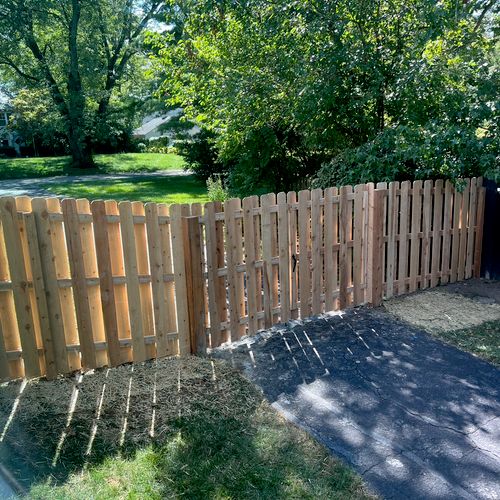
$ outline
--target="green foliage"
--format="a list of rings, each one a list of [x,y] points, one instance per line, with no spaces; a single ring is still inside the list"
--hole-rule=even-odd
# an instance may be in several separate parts
[[[413,177],[446,175],[454,178],[470,171],[481,173],[498,167],[498,143],[494,141],[497,119],[498,58],[493,35],[497,5],[493,2],[437,2],[430,0],[342,0],[333,3],[308,0],[275,2],[252,1],[244,3],[183,0],[169,11],[168,21],[175,26],[175,34],[150,36],[157,53],[153,62],[165,80],[162,89],[172,105],[181,105],[189,119],[195,120],[212,133],[210,151],[205,151],[212,164],[217,160],[229,170],[228,181],[232,191],[241,195],[301,187],[314,178],[323,163],[321,178],[344,179],[351,168],[359,170],[352,179],[404,176]],[[380,167],[374,164],[387,152],[390,156]],[[411,148],[405,141],[418,141]]]
[[[185,162],[185,169],[193,172],[201,180],[206,181],[213,176],[217,176],[225,172],[225,166],[219,158],[214,143],[215,133],[203,129],[199,134],[195,135],[192,139],[182,141],[177,144],[177,148],[179,153],[183,158]]]
[[[21,98],[23,92],[32,92],[38,107],[45,106],[49,112],[40,122],[47,121],[52,114],[57,116],[48,130],[56,128],[64,133],[75,167],[93,167],[91,149],[100,152],[127,150],[131,145],[129,141],[135,109],[151,90],[151,77],[145,72],[144,31],[161,8],[163,0],[108,0],[59,2],[54,0],[10,0],[0,3],[0,77],[11,93]],[[21,113],[25,125],[40,128],[39,124],[27,124],[27,112]]]
[[[224,187],[223,182],[220,176],[214,178],[210,177],[206,180],[207,187],[207,191],[208,197],[211,202],[219,201],[223,202],[229,198],[229,195],[227,191]]]
[[[485,174],[491,167],[490,176],[495,176],[493,165],[498,161],[499,137],[481,136],[474,129],[451,125],[447,127],[435,125],[428,128],[413,128],[402,126],[386,129],[370,141],[356,148],[347,148],[329,162],[323,165],[313,183],[313,187],[323,187],[371,182],[398,180],[448,178],[455,180],[465,177],[479,176]]]

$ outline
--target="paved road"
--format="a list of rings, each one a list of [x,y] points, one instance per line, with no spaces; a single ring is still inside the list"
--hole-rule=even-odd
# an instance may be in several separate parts
[[[382,309],[359,308],[335,315],[327,315],[310,320],[277,327],[262,336],[253,338],[251,345],[242,340],[234,350],[218,350],[213,355],[229,359],[260,387],[276,409],[293,422],[309,431],[335,454],[353,466],[374,490],[386,498],[410,499],[500,498],[500,371],[491,365],[432,338],[426,333],[395,319]]]
[[[0,180],[0,196],[20,196],[24,195],[31,196],[56,196],[51,192],[46,188],[52,184],[59,184],[63,181],[68,184],[101,181],[138,181],[144,179],[155,177],[164,177],[186,175],[190,175],[191,172],[180,169],[170,170],[154,172],[133,173],[123,174],[102,174],[74,176],[59,176],[39,178]]]

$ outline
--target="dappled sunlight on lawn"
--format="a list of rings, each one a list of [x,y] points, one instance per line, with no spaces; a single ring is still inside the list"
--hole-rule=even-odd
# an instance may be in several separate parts
[[[205,184],[197,179],[192,175],[182,175],[178,176],[158,177],[135,179],[130,179],[126,181],[114,180],[94,180],[83,182],[53,184],[43,186],[55,195],[77,198],[100,199],[110,199],[140,201],[150,201],[170,204],[177,203],[189,203],[198,202],[202,203],[208,201],[207,190]]]
[[[27,489],[38,484],[31,492],[31,498],[179,498],[188,494],[192,498],[367,498],[360,479],[302,431],[290,427],[263,401],[260,393],[227,364],[194,357],[169,358],[115,368],[53,381],[30,381],[22,391],[20,383],[15,382],[0,388],[0,430],[10,421],[0,445],[0,460]]]
[[[50,157],[15,158],[0,159],[0,179],[33,178],[55,176],[75,175],[79,176],[100,173],[126,173],[173,170],[179,170],[183,168],[185,162],[181,156],[170,153],[166,154],[156,153],[119,153],[115,154],[106,154],[94,155],[94,160],[97,168],[83,169],[71,169],[70,156]]]

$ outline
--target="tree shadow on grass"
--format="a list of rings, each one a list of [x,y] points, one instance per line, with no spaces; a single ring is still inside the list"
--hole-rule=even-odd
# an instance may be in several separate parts
[[[328,458],[327,452],[302,432],[286,426],[262,399],[254,387],[224,363],[195,358],[167,359],[100,370],[93,374],[48,382],[16,383],[0,388],[0,457],[3,464],[26,491],[38,483],[64,484],[73,473],[83,470],[100,470],[99,475],[103,477],[112,470],[108,460],[117,456],[132,464],[142,450],[150,450],[153,489],[159,497],[184,496],[188,491],[190,498],[230,497],[235,498],[279,498],[307,494],[334,496],[334,491],[342,491],[345,498],[360,492],[360,484],[345,467]],[[126,465],[121,480],[128,481]],[[311,483],[310,479],[318,476],[323,479]]]

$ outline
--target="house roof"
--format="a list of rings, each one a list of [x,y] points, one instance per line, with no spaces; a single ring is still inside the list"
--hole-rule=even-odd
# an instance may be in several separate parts
[[[160,116],[151,115],[144,118],[142,125],[134,130],[133,133],[134,136],[145,136],[173,118],[181,113],[183,111],[179,108],[169,111],[165,114]]]

